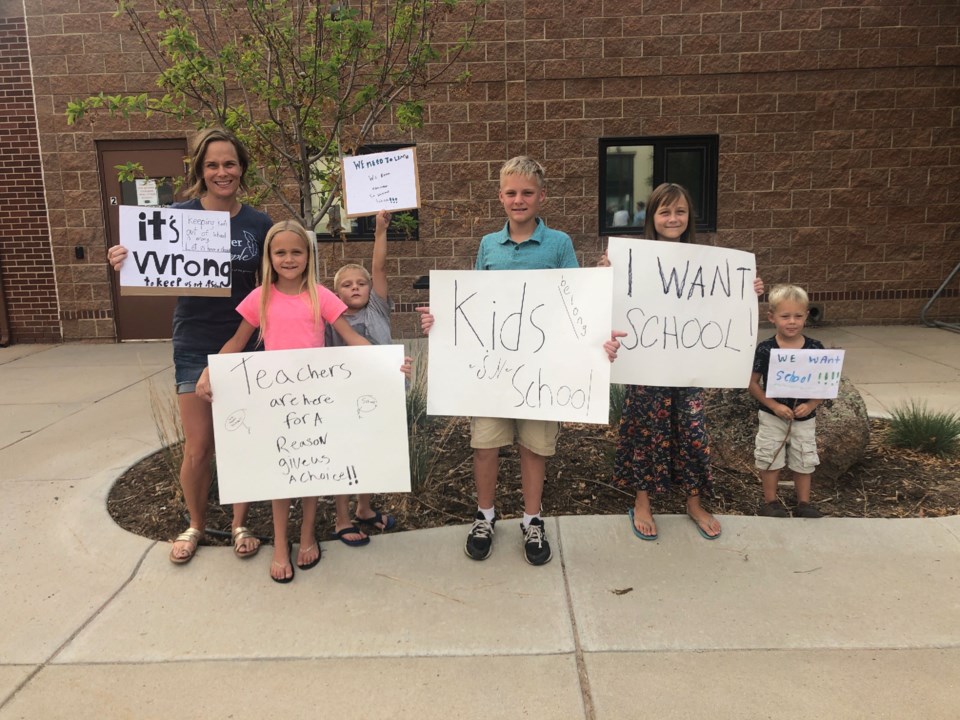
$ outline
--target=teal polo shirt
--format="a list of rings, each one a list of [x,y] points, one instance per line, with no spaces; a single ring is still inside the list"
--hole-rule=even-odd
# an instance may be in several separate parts
[[[527,270],[573,268],[579,267],[571,239],[566,233],[548,228],[541,218],[537,218],[537,227],[530,238],[520,243],[511,242],[508,221],[500,231],[486,235],[481,240],[475,265],[476,270]]]

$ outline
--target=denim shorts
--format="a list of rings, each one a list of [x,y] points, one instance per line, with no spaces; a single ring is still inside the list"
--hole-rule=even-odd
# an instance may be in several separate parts
[[[175,381],[178,394],[186,394],[195,392],[197,382],[208,363],[207,354],[194,352],[175,350],[173,356],[175,368]]]

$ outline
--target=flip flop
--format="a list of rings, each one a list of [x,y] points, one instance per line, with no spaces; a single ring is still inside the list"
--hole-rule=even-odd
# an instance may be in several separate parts
[[[632,530],[635,535],[642,540],[653,541],[657,539],[658,535],[657,533],[649,534],[645,534],[637,529],[634,518],[635,514],[634,508],[631,508],[628,513]]]
[[[274,577],[272,574],[270,576],[273,581],[279,584],[286,584],[292,582],[295,576],[295,571],[292,564],[288,566],[292,569],[291,570],[291,574],[289,577],[279,578]],[[280,563],[273,561],[270,566],[275,566],[279,568],[283,568],[289,565],[286,563]]]
[[[711,535],[706,532],[696,520],[688,515],[702,537],[707,540],[715,540],[719,538],[722,533],[722,529],[715,534],[717,535]]]
[[[310,550],[316,547],[318,551],[318,556],[312,562],[305,564],[296,563],[296,567],[302,570],[308,570],[316,566],[320,561],[322,554],[319,547],[317,543],[315,543],[312,545],[307,547],[305,550]],[[303,552],[304,548],[301,547],[298,552]]]
[[[372,506],[370,508],[374,515],[368,518],[362,518],[359,516],[354,517],[354,522],[359,526],[363,528],[372,528],[384,532],[391,530],[396,524],[396,519],[391,515],[383,512]],[[384,527],[377,527],[378,523]]]
[[[360,540],[349,540],[344,536],[351,534],[362,534],[359,528],[355,526],[351,526],[334,533],[333,536],[345,544],[352,547],[358,547],[366,545],[370,542],[370,537],[365,537]]]

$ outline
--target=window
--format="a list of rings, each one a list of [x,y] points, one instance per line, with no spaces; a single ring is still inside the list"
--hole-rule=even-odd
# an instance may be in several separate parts
[[[335,203],[316,227],[317,240],[321,242],[340,241],[341,227],[346,234],[347,241],[373,241],[375,228],[375,216],[367,216],[355,218],[347,218],[341,203]],[[365,146],[356,153],[359,155],[388,151],[406,147],[410,147],[412,143],[402,144],[382,144]],[[418,228],[414,228],[409,235],[403,230],[395,228],[395,223],[391,223],[388,233],[388,240],[418,239]],[[410,215],[414,221],[418,221],[418,210],[410,210],[394,214],[394,220],[399,215]]]
[[[693,198],[697,231],[716,231],[716,221],[718,149],[718,136],[604,138],[599,144],[600,177],[599,200],[599,234],[604,235],[643,234],[646,211],[645,202],[654,188],[664,182],[672,182],[685,186]]]

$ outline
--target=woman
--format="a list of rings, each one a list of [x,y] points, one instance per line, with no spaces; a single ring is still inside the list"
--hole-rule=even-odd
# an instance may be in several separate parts
[[[244,177],[249,165],[249,155],[238,139],[225,129],[213,128],[198,134],[189,172],[190,185],[186,192],[191,199],[173,206],[190,210],[227,211],[231,218],[231,297],[180,296],[173,317],[173,349],[179,411],[184,435],[183,460],[180,472],[180,481],[189,515],[190,527],[176,538],[169,556],[172,563],[183,564],[191,560],[201,540],[206,522],[207,500],[211,481],[210,462],[214,453],[214,437],[211,405],[196,395],[196,383],[207,364],[207,355],[216,353],[233,335],[242,319],[235,308],[256,286],[266,234],[273,222],[267,215],[239,202],[237,194],[246,189]],[[243,526],[250,504],[233,505],[232,536],[235,555],[248,559],[259,551],[259,540]],[[117,245],[108,250],[108,261],[118,271],[127,255],[127,248]]]

